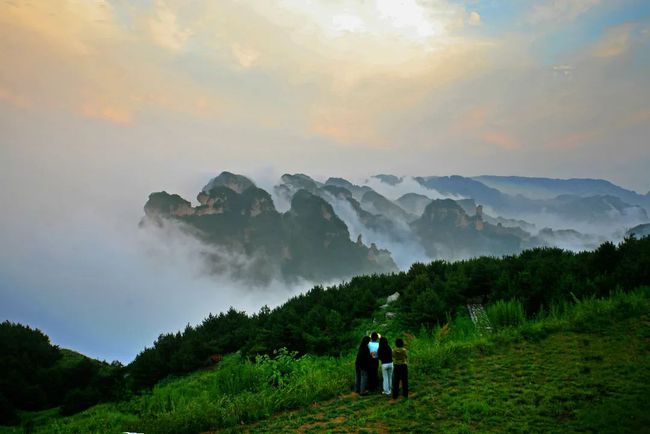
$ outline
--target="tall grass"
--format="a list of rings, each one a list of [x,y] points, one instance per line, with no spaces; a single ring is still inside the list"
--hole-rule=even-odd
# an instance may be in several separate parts
[[[494,329],[498,330],[509,327],[516,327],[522,325],[525,321],[525,315],[522,303],[516,300],[512,300],[506,301],[500,300],[495,303],[487,306],[486,313]]]
[[[459,360],[467,358],[476,351],[486,351],[490,345],[488,338],[480,334],[468,316],[459,316],[442,327],[438,326],[428,333],[422,332],[409,343],[410,363],[415,374],[433,374],[458,363]]]
[[[226,427],[258,420],[269,416],[276,412],[309,405],[313,402],[333,397],[350,389],[350,373],[354,371],[351,359],[304,356],[300,358],[286,351],[281,351],[274,356],[258,358],[256,363],[246,360],[224,360],[225,364],[213,372],[184,379],[155,388],[150,395],[141,398],[139,403],[132,409],[141,415],[141,422],[130,426],[128,430],[161,433],[194,433],[217,427]]]

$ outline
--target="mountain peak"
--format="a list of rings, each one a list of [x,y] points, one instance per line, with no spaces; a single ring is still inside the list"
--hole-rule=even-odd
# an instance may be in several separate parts
[[[394,186],[402,182],[403,178],[404,177],[398,177],[394,175],[388,174],[380,174],[372,176],[372,178],[375,178],[384,183]]]
[[[216,177],[211,180],[207,185],[203,187],[203,192],[208,193],[214,188],[218,186],[224,186],[238,193],[242,193],[249,188],[255,187],[255,184],[248,178],[244,176],[225,171],[223,171]]]

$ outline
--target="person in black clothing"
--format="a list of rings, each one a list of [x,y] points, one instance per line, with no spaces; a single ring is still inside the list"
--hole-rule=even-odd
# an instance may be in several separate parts
[[[362,396],[368,394],[368,371],[370,368],[372,357],[370,353],[368,345],[371,339],[367,336],[364,336],[361,341],[356,358],[355,365],[356,372],[355,391]]]
[[[387,395],[391,395],[391,385],[392,381],[393,365],[392,350],[388,343],[388,339],[384,336],[382,336],[379,341],[378,356],[381,366],[383,382],[383,394]]]
[[[370,366],[368,372],[368,386],[369,392],[376,392],[378,385],[378,369],[379,363],[378,354],[378,349],[379,345],[378,340],[378,332],[372,332],[368,346],[370,351],[371,357],[371,361]]]

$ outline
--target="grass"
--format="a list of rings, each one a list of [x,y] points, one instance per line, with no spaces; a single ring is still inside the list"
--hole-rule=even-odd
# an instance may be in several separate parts
[[[515,300],[506,301],[500,300],[486,308],[486,313],[493,327],[500,329],[519,326],[525,322],[525,317],[523,305],[519,302]]]
[[[31,414],[28,431],[47,433],[105,433],[131,431],[151,433],[244,432],[450,432],[647,432],[650,425],[650,404],[646,398],[650,390],[650,289],[643,288],[630,294],[617,293],[606,299],[589,299],[553,307],[533,320],[517,319],[517,325],[508,323],[491,334],[478,334],[467,317],[459,317],[445,327],[407,337],[412,398],[394,402],[382,395],[360,398],[350,392],[354,380],[353,355],[337,358],[307,356],[299,359],[285,351],[251,362],[234,355],[228,356],[217,368],[162,382],[149,393],[123,402],[99,405],[75,416],[61,418],[49,413]],[[376,323],[390,337],[393,323]],[[23,433],[24,428],[0,428],[0,433]],[[516,302],[509,302],[508,311],[517,311]]]
[[[559,432],[640,433],[650,431],[650,405],[646,398],[650,389],[650,315],[646,290],[627,295],[618,294],[607,300],[586,300],[565,311],[530,322],[518,329],[509,329],[489,337],[469,336],[459,340],[452,338],[453,324],[447,339],[432,341],[430,337],[412,339],[410,345],[412,368],[411,380],[413,395],[410,399],[394,402],[381,395],[363,398],[348,394],[298,411],[276,416],[262,423],[233,428],[225,432],[408,432],[446,432],[453,433],[476,432]]]

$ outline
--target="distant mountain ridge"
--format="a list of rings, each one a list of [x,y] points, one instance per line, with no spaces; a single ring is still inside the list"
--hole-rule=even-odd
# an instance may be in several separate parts
[[[485,176],[470,178],[457,175],[447,176],[408,177],[383,174],[374,176],[372,186],[333,176],[322,182],[302,173],[284,174],[270,192],[257,187],[250,178],[229,172],[222,172],[207,183],[197,196],[197,206],[177,195],[164,192],[152,193],[146,203],[143,224],[163,224],[167,221],[177,222],[190,235],[220,250],[211,257],[215,273],[228,272],[235,277],[263,284],[278,276],[285,279],[306,279],[316,282],[345,278],[360,273],[385,272],[407,267],[413,262],[432,259],[460,259],[483,255],[509,255],[534,246],[559,246],[576,250],[591,248],[602,241],[622,239],[629,228],[650,222],[645,207],[627,202],[623,197],[630,197],[640,203],[642,196],[603,180],[558,180],[539,178]],[[245,258],[246,266],[231,267],[226,259],[230,254]],[[289,204],[286,213],[276,210],[276,201]]]
[[[519,218],[528,214],[550,213],[561,219],[577,222],[610,224],[622,217],[630,217],[632,221],[643,221],[648,219],[647,205],[650,210],[650,202],[644,202],[643,197],[633,192],[623,189],[603,180],[592,180],[598,185],[611,185],[607,190],[610,194],[596,194],[584,195],[562,193],[549,198],[541,199],[528,197],[520,193],[525,191],[525,187],[520,187],[516,195],[505,193],[494,187],[497,178],[501,183],[508,184],[502,179],[513,180],[522,179],[529,183],[534,183],[536,179],[542,184],[559,185],[564,180],[554,180],[542,178],[504,177],[482,177],[470,178],[455,175],[442,177],[434,176],[413,178],[426,188],[448,195],[474,199],[477,202],[498,211],[501,215],[513,218]],[[625,202],[625,197],[634,197],[634,203]],[[489,179],[492,186],[484,184],[480,179]],[[588,190],[582,188],[583,193]]]
[[[644,195],[618,186],[606,180],[585,178],[557,179],[534,177],[484,175],[471,178],[491,187],[495,188],[505,193],[513,195],[519,194],[536,199],[548,199],[563,195],[573,195],[585,197],[590,196],[615,196],[630,204],[642,206],[646,208],[650,207],[650,192]]]
[[[361,242],[352,242],[346,226],[337,216],[329,203],[303,188],[292,194],[290,211],[279,213],[275,208],[271,195],[243,176],[224,172],[210,182],[196,197],[200,205],[192,207],[191,203],[177,195],[164,192],[152,193],[144,207],[145,213],[143,224],[162,224],[170,220],[184,224],[188,232],[207,243],[222,248],[223,256],[240,255],[252,261],[251,265],[234,271],[234,277],[264,284],[274,277],[290,279],[302,278],[317,281],[328,281],[335,278],[349,277],[361,271],[367,273],[393,271],[396,267],[388,252],[373,245],[367,247]],[[210,258],[214,264],[214,272],[221,272],[227,266],[218,254]]]

